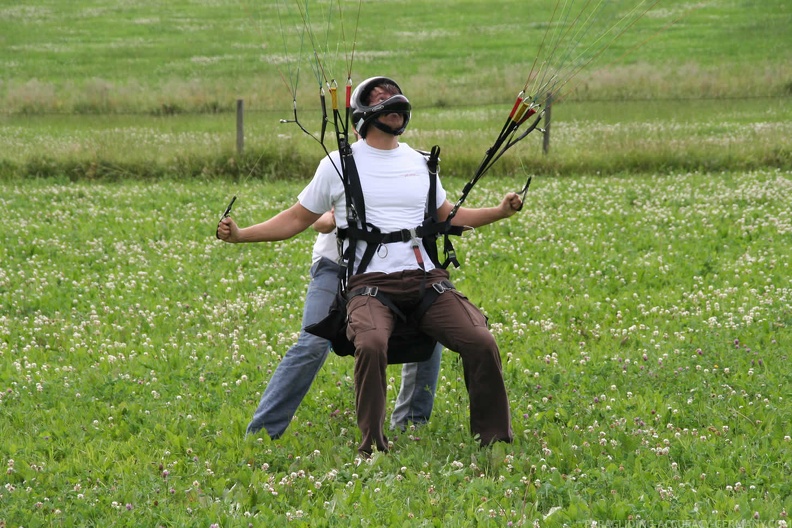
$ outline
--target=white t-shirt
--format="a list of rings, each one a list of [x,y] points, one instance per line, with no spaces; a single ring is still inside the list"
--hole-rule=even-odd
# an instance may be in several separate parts
[[[384,233],[417,227],[423,222],[426,211],[426,201],[430,183],[426,160],[422,154],[403,143],[393,150],[381,150],[370,147],[363,139],[351,145],[364,197],[367,222],[376,226]],[[339,153],[335,151],[321,161],[312,180],[299,195],[299,202],[310,211],[320,215],[334,207],[336,226],[347,227],[345,193],[339,172],[341,167]],[[410,242],[393,242],[378,249],[366,271],[390,273],[407,270],[420,269]],[[440,207],[446,199],[446,193],[438,179],[435,204]],[[419,244],[426,270],[431,270],[434,266],[425,251],[423,245]],[[366,244],[359,242],[356,252],[356,269]]]
[[[329,233],[319,233],[313,247],[312,260],[312,264],[324,257],[329,259],[334,262],[338,262],[339,258],[336,230]]]

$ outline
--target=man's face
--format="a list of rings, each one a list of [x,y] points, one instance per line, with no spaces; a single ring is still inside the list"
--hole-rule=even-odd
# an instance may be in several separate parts
[[[377,117],[378,121],[393,129],[398,129],[402,127],[404,123],[404,117],[401,113],[391,113],[383,114]],[[375,87],[371,92],[369,96],[369,106],[374,106],[388,99],[398,93],[392,93],[381,87]]]

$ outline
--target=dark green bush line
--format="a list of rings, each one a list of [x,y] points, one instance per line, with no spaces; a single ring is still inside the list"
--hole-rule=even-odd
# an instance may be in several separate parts
[[[294,152],[281,152],[277,153],[263,152],[251,153],[239,155],[201,156],[189,156],[179,157],[171,162],[157,162],[148,160],[128,162],[98,159],[90,160],[58,160],[44,156],[38,157],[22,163],[16,163],[6,160],[0,160],[0,178],[6,180],[32,178],[56,179],[70,181],[93,181],[110,182],[126,180],[146,180],[212,178],[220,177],[235,180],[253,179],[266,180],[287,179],[314,173],[316,158],[301,158]]]
[[[251,179],[269,181],[289,179],[304,179],[313,174],[317,160],[315,155],[307,155],[292,151],[259,151],[236,154],[209,156],[198,155],[178,157],[170,162],[142,161],[122,162],[110,160],[63,160],[42,156],[23,162],[0,160],[0,178],[7,180],[34,178],[57,179],[69,181],[103,181],[220,178],[238,181]],[[729,155],[709,152],[696,156],[687,151],[674,155],[638,152],[621,155],[567,160],[552,156],[535,158],[530,166],[531,173],[541,175],[587,174],[608,175],[627,173],[666,173],[696,171],[707,172],[768,169],[792,170],[792,149],[778,147],[767,152],[738,158]],[[443,163],[443,174],[453,177],[469,178],[478,166],[480,158],[471,156],[445,159]],[[518,175],[526,172],[519,159],[505,158],[498,162],[493,173],[503,175]]]
[[[141,105],[134,103],[76,102],[69,106],[60,101],[44,104],[27,101],[17,104],[5,102],[0,115],[11,116],[103,116],[189,116],[233,114],[237,113],[237,99],[230,99],[202,101],[174,100]],[[762,91],[747,92],[718,87],[725,91],[677,90],[673,92],[656,93],[644,90],[630,91],[628,87],[621,87],[622,93],[613,89],[581,90],[570,94],[564,100],[568,102],[626,103],[646,101],[662,101],[667,103],[727,101],[753,99],[782,102],[792,96],[792,80]],[[504,100],[510,101],[511,94],[494,94],[488,99],[479,99],[473,102],[468,98],[451,99],[443,98],[433,100],[432,96],[420,93],[418,100],[431,100],[430,104],[413,104],[413,110],[445,108],[470,109],[493,105],[504,105]],[[283,114],[286,106],[282,100],[268,104],[251,104],[246,100],[246,113]]]

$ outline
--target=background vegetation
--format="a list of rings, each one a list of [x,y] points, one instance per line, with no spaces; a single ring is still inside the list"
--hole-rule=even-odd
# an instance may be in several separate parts
[[[236,178],[303,177],[311,173],[322,150],[293,126],[278,121],[292,116],[291,85],[301,44],[284,28],[299,24],[292,2],[177,0],[166,5],[146,0],[116,4],[101,0],[62,2],[36,0],[23,4],[0,1],[0,175],[66,176],[72,178],[111,178],[221,175]],[[789,168],[792,79],[791,9],[785,0],[750,1],[722,0],[702,2],[664,0],[592,64],[573,79],[564,98],[554,106],[551,156],[541,156],[539,133],[499,166],[502,173],[521,171],[524,164],[541,174],[567,173],[775,167]],[[497,133],[540,48],[555,2],[502,1],[498,9],[479,1],[429,2],[408,0],[371,3],[344,0],[346,50],[355,42],[354,81],[386,71],[401,80],[415,108],[409,140],[426,148],[436,143],[443,147],[445,174],[470,175]],[[303,63],[297,86],[301,119],[312,132],[319,131],[317,87],[310,68]],[[235,149],[235,100],[245,101],[246,150],[241,156]],[[343,53],[324,53],[328,68],[343,81],[347,73]],[[338,4],[319,4],[311,19],[321,31],[331,19],[324,9]],[[350,36],[358,6],[360,22],[355,37]]]

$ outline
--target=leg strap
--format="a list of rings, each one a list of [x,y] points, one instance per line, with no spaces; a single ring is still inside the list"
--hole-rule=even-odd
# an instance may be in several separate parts
[[[446,291],[455,289],[454,285],[447,279],[439,282],[433,283],[430,287],[425,289],[420,302],[415,309],[409,315],[409,321],[417,324],[423,317],[430,307],[439,296]],[[379,291],[378,286],[371,287],[367,286],[351,290],[347,295],[348,300],[356,296],[360,296],[364,295],[373,297],[393,311],[396,316],[404,322],[408,322],[408,316],[403,313],[390,299]]]
[[[407,318],[403,312],[386,296],[379,292],[378,286],[370,287],[366,286],[354,289],[347,293],[347,299],[350,300],[354,297],[359,296],[370,296],[375,298],[380,302],[387,307],[400,319],[406,322]]]
[[[423,317],[435,300],[444,292],[455,289],[454,285],[448,280],[442,280],[442,281],[431,284],[431,287],[426,289],[420,303],[410,315],[411,319],[417,324]]]

